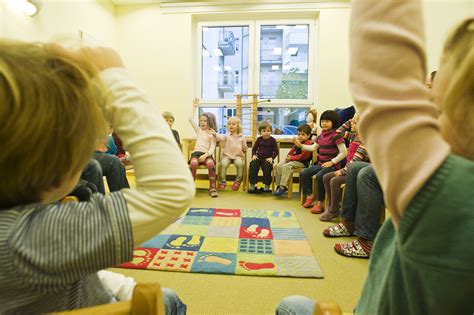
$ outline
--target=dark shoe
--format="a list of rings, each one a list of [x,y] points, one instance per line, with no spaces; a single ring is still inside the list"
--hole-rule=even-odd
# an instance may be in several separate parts
[[[287,188],[285,187],[279,186],[281,187],[278,187],[276,191],[272,194],[275,196],[280,196],[284,194],[286,191],[287,193]]]
[[[263,190],[262,188],[258,188],[256,187],[252,190],[249,189],[248,192],[250,194],[261,194]]]

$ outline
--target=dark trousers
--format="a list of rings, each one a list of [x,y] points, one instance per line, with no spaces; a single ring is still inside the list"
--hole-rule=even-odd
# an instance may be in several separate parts
[[[94,153],[94,159],[98,161],[100,165],[102,171],[102,175],[106,177],[108,185],[110,192],[118,191],[124,188],[130,188],[126,175],[126,171],[125,168],[117,156],[112,155],[103,153]],[[102,192],[98,185],[97,187],[100,193]],[[105,188],[103,192],[105,194]],[[102,186],[103,188],[103,181]]]
[[[255,185],[258,181],[258,172],[261,167],[263,174],[263,183],[266,185],[270,185],[272,181],[272,177],[271,174],[273,167],[273,165],[264,159],[262,158],[262,159],[251,160],[249,167],[249,183]]]
[[[377,233],[380,227],[380,217],[382,206],[384,205],[383,198],[383,194],[374,170],[370,164],[365,162],[352,162],[348,167],[346,178],[346,186],[342,206],[342,212],[341,216],[347,221],[355,224],[355,235],[371,240],[374,240]]]

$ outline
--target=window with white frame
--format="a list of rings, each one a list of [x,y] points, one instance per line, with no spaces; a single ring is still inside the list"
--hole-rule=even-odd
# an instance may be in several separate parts
[[[202,105],[199,112],[212,112],[216,115],[219,127],[219,133],[225,133],[225,125],[228,118],[235,115],[235,95],[257,93],[261,99],[271,99],[270,103],[263,103],[258,108],[257,121],[268,120],[272,122],[275,134],[296,134],[297,125],[305,122],[305,113],[309,107],[313,105],[314,59],[314,35],[315,20],[274,21],[262,20],[222,22],[202,22],[198,24],[198,61],[199,69],[198,87]],[[245,135],[250,135],[250,109],[244,109],[242,115]],[[249,98],[243,97],[243,102],[249,102]]]

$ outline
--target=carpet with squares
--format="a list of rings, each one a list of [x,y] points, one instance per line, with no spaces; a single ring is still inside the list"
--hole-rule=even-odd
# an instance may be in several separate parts
[[[293,277],[323,278],[323,274],[317,262],[295,215],[292,211],[275,211],[240,209],[200,208],[190,208],[185,216],[181,218],[159,234],[135,250],[133,260],[118,267],[127,268],[204,273],[268,276]]]

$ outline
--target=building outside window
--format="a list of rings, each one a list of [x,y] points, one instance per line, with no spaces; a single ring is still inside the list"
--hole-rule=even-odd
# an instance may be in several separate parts
[[[261,103],[258,108],[257,122],[264,120],[271,120],[276,134],[294,135],[299,124],[305,123],[305,113],[313,104],[313,75],[311,57],[312,42],[310,35],[313,31],[314,23],[305,19],[304,23],[267,23],[256,21],[241,22],[227,25],[223,22],[202,23],[198,26],[200,38],[200,60],[199,86],[201,102],[200,112],[213,112],[217,117],[220,133],[225,133],[225,126],[228,118],[235,115],[235,107],[231,107],[235,100],[235,94],[259,93],[259,99],[270,99],[271,103]],[[244,108],[242,114],[245,135],[250,135],[250,108]],[[243,102],[250,102],[251,98],[243,97]]]

